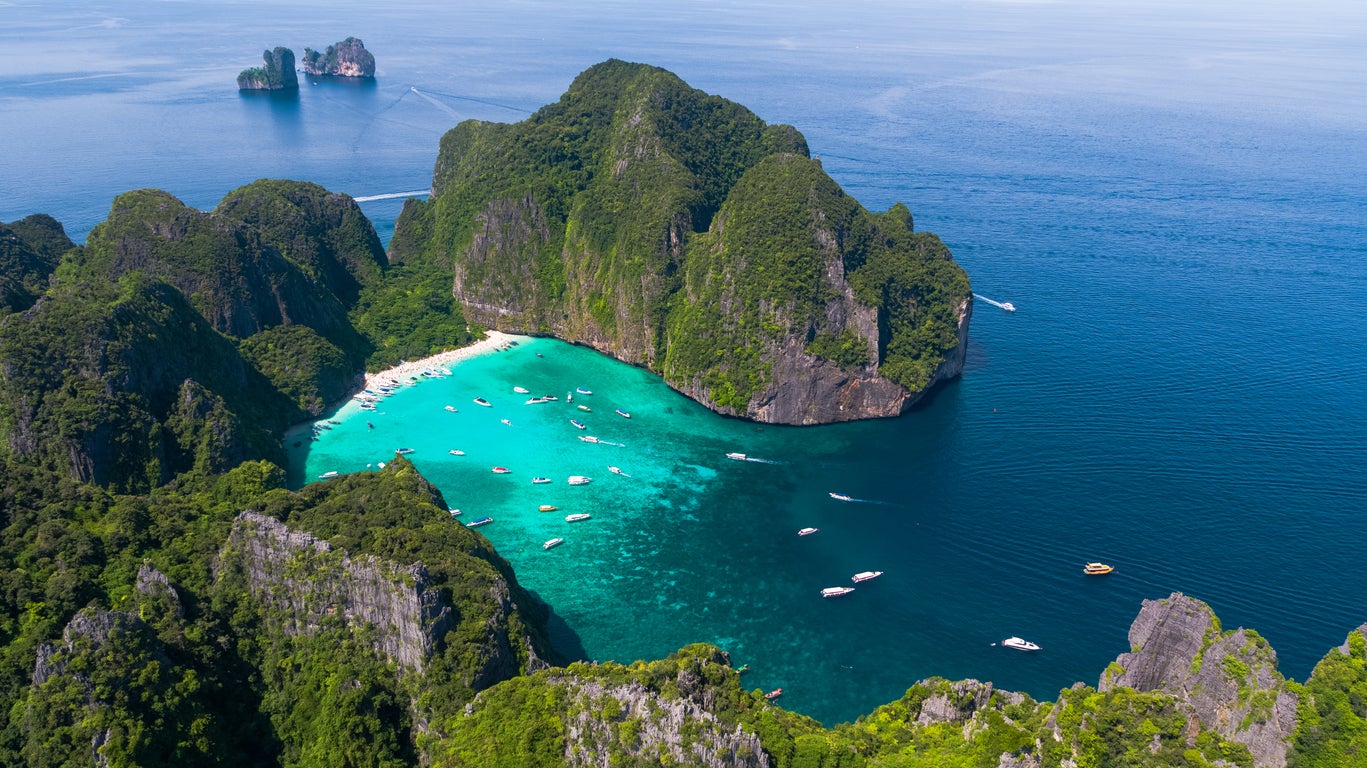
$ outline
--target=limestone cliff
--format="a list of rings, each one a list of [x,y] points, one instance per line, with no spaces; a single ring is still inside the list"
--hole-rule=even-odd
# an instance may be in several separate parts
[[[1141,691],[1159,691],[1177,698],[1201,724],[1228,739],[1248,746],[1257,766],[1280,768],[1286,765],[1288,740],[1296,724],[1297,695],[1289,690],[1277,666],[1275,651],[1257,633],[1242,628],[1224,633],[1208,604],[1176,592],[1164,600],[1146,600],[1128,633],[1133,652],[1121,655],[1102,677],[1098,687],[1104,692],[1122,686]]]
[[[295,67],[295,58],[292,50],[278,46],[272,50],[263,51],[263,67],[244,70],[236,77],[239,90],[258,90],[289,91],[298,89],[298,79]]]
[[[769,125],[740,105],[697,91],[662,69],[610,60],[581,73],[560,100],[514,126],[466,121],[443,136],[430,202],[409,201],[396,226],[390,261],[451,265],[453,291],[471,321],[502,330],[555,335],[655,371],[670,385],[721,413],[774,423],[820,423],[900,414],[938,381],[960,373],[971,308],[967,278],[935,236],[913,232],[911,214],[900,203],[884,214],[871,213],[847,196],[809,155],[804,137],[790,126]]]
[[[373,78],[375,74],[375,61],[373,55],[366,50],[362,41],[354,37],[349,37],[342,41],[327,47],[326,51],[321,53],[307,47],[301,61],[305,74],[317,76],[333,76],[359,78]]]

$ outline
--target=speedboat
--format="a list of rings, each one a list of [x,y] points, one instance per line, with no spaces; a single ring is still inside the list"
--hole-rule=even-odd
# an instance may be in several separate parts
[[[457,412],[457,410],[454,406],[450,405],[446,405],[445,410],[449,412]]]
[[[339,471],[330,471],[319,475],[319,479],[326,479],[333,478],[339,476]]]
[[[599,443],[602,441],[600,439],[594,436],[586,435],[582,435],[578,437],[582,441],[589,443]]]
[[[1098,562],[1089,562],[1084,567],[1084,575],[1103,575],[1111,573],[1115,569],[1111,565]]]
[[[448,511],[453,519],[461,515],[461,510],[454,508],[449,508]]]
[[[565,542],[563,538],[555,537],[543,543],[543,550],[549,550]]]
[[[570,422],[572,425],[581,430],[587,429],[585,425],[577,420],[571,419]]]
[[[821,590],[822,596],[826,598],[843,596],[855,591],[853,587],[828,587]]]
[[[546,477],[533,477],[531,480],[532,484],[547,484],[552,482],[550,478]]]
[[[859,583],[871,580],[883,574],[883,571],[866,571],[857,573],[852,578],[853,583]]]
[[[781,687],[773,690],[764,694],[765,698],[771,700],[776,698],[784,693]]]
[[[1000,305],[1003,310],[1010,312],[1014,312],[1016,309],[1011,302],[1004,302]]]
[[[568,477],[568,485],[586,485],[593,481],[592,479],[585,476],[573,475]]]
[[[539,512],[549,512],[554,511],[558,508],[554,505],[547,504],[543,504],[539,506]]]
[[[462,450],[456,449],[452,449],[447,452],[451,455],[456,456],[462,456],[466,453]]]
[[[575,513],[565,517],[565,522],[576,522],[590,519],[591,515],[588,513]]]
[[[631,417],[630,413],[625,411],[621,409],[615,409],[615,412],[622,417],[630,419]]]
[[[514,392],[518,394],[529,394],[529,390],[520,386],[515,386],[513,389]]]
[[[510,420],[505,418],[506,419],[501,419],[501,423],[505,425],[511,426],[511,422]]]
[[[819,531],[819,529],[814,527],[806,527],[799,530],[798,533],[799,536],[805,536],[813,534]]]
[[[743,461],[747,460],[747,455],[743,453],[727,453],[726,458],[734,460]]]
[[[494,466],[491,471],[495,474],[507,474],[511,472],[511,470],[505,467],[499,466]]]
[[[537,404],[547,402],[547,399],[543,397],[533,397],[525,401],[525,404]]]
[[[591,408],[585,405],[580,404],[576,407],[580,410],[586,412],[591,412]]]
[[[478,527],[493,522],[493,518],[486,516],[473,520],[465,525],[470,528]]]
[[[590,395],[593,393],[588,388],[578,387],[575,391],[582,395]]]
[[[625,477],[632,477],[626,473],[616,466],[609,466],[608,468],[610,472]]]
[[[841,501],[850,502],[854,499],[849,495],[832,492],[828,493],[831,498]]]
[[[1039,645],[1018,637],[1013,636],[1007,638],[1002,641],[1002,646],[1024,651],[1037,651],[1041,649]]]
[[[399,448],[394,452],[399,455],[405,455],[413,453],[415,449],[409,448]]]
[[[481,397],[476,397],[473,401],[477,404],[486,407],[491,407],[491,403],[485,399]]]

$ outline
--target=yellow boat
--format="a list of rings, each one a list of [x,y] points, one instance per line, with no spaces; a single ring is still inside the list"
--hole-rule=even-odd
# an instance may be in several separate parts
[[[549,512],[554,511],[558,508],[554,505],[544,504],[539,506],[539,512]]]
[[[1089,562],[1084,567],[1084,575],[1103,575],[1111,573],[1115,569],[1111,565],[1098,562]]]

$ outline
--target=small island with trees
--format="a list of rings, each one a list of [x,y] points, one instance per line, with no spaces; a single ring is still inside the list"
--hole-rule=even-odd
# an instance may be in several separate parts
[[[306,47],[301,62],[305,75],[352,78],[375,78],[375,61],[373,55],[366,50],[362,41],[354,37],[348,37],[344,40],[329,46],[321,52]],[[297,90],[299,86],[293,50],[279,46],[263,52],[264,66],[243,70],[237,77],[238,90],[259,90],[282,91]]]
[[[237,77],[238,90],[298,90],[298,79],[295,67],[295,56],[291,49],[279,46],[263,52],[264,67],[245,69]]]

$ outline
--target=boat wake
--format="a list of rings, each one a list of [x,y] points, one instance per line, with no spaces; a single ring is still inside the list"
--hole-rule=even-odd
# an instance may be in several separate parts
[[[784,462],[756,457],[747,456],[744,461],[774,465],[779,465],[784,463]]]
[[[1010,302],[998,302],[981,295],[974,293],[973,295],[978,299],[1007,311],[1014,312],[1016,307]]]
[[[355,197],[352,198],[356,202],[366,202],[378,200],[393,199],[412,197],[423,197],[431,195],[431,189],[404,192],[397,192]]]

